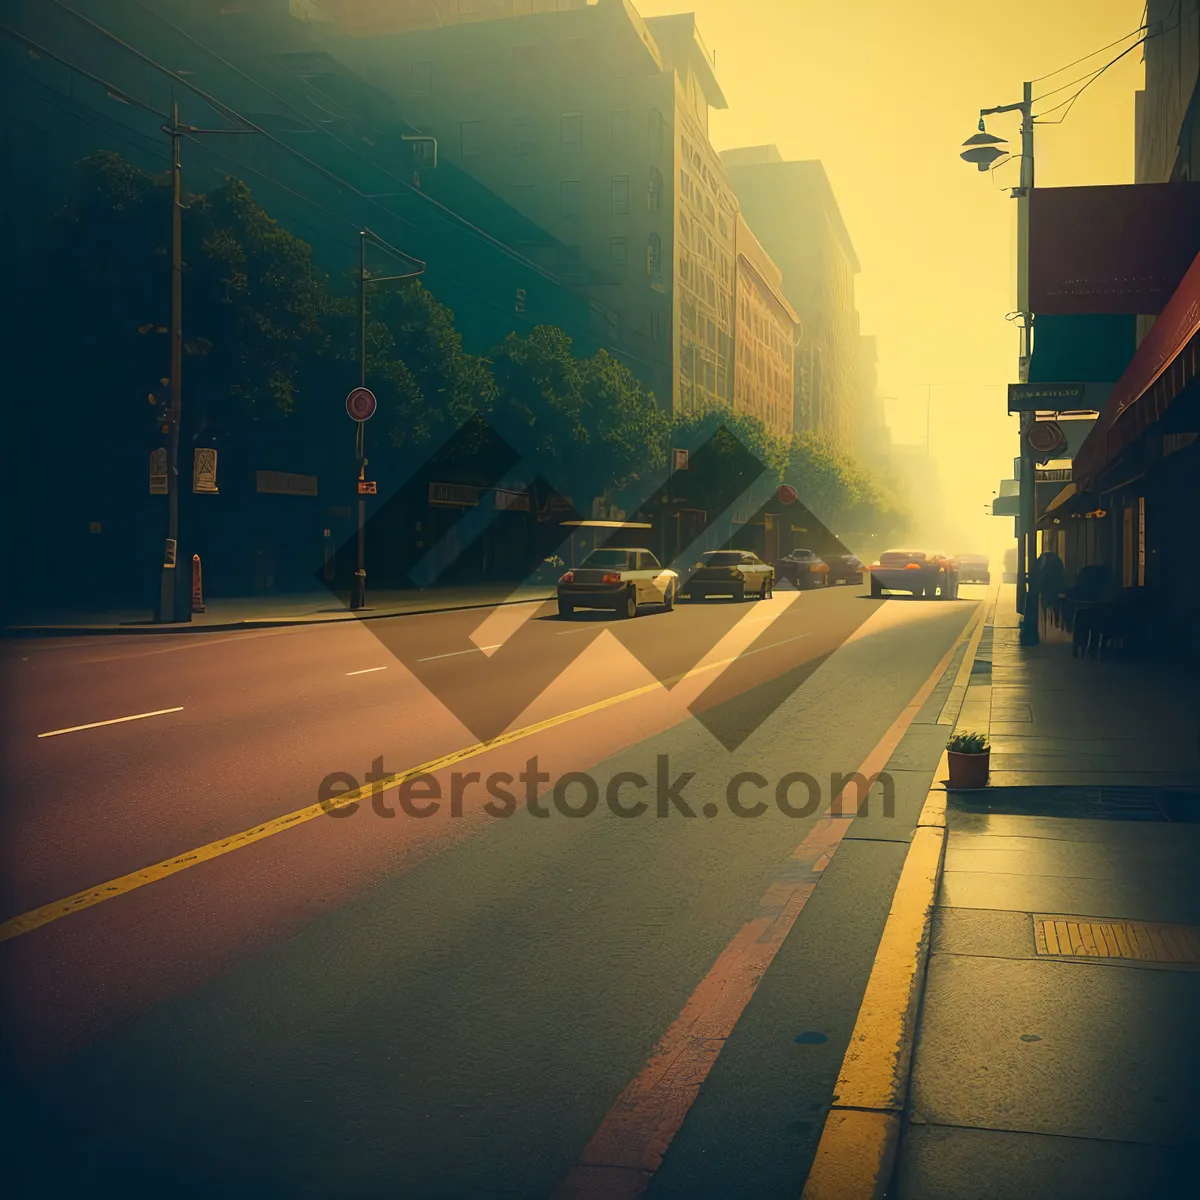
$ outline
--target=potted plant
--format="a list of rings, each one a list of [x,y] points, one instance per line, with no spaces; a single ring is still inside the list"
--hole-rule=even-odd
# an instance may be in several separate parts
[[[949,789],[969,789],[986,787],[989,778],[990,747],[986,732],[963,732],[954,734],[947,744],[947,754],[949,769]]]

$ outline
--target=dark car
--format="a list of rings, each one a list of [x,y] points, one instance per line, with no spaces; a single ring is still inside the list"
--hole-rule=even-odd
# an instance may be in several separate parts
[[[989,558],[984,555],[970,554],[959,554],[958,558],[959,566],[959,583],[990,584]]]
[[[847,553],[840,554],[825,554],[824,559],[830,569],[826,580],[830,585],[839,583],[862,584],[864,580],[863,564],[855,555]]]
[[[777,562],[776,567],[779,577],[793,584],[798,588],[809,588],[825,586],[830,582],[830,565],[811,550],[797,549],[786,555]]]
[[[752,552],[733,550],[707,551],[696,564],[680,592],[690,600],[698,600],[713,596],[728,596],[738,601],[753,597],[769,600],[773,593],[776,571]]]

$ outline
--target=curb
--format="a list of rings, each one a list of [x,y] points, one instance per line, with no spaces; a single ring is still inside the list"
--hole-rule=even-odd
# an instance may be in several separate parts
[[[197,634],[344,623],[488,608],[527,603],[542,603],[554,598],[554,592],[515,599],[434,606],[387,612],[371,613],[368,609],[364,615],[333,615],[291,618],[268,618],[205,624],[182,623],[177,625],[158,625],[151,623],[140,625],[55,626],[13,625],[3,627],[0,636],[19,638],[125,635],[168,635]]]
[[[883,1200],[891,1180],[900,1143],[934,913],[945,856],[948,759],[943,749],[913,834],[834,1091],[833,1101],[802,1193],[802,1200]],[[990,706],[990,685],[969,684],[985,628],[993,621],[999,592],[994,588],[982,604],[950,694],[962,705],[956,717],[961,722],[964,708],[977,718],[984,699],[977,692],[985,688]],[[948,715],[949,700],[938,723]]]

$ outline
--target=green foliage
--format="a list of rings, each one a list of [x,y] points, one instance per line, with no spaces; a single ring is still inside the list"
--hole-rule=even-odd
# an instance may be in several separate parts
[[[989,749],[988,735],[983,732],[962,732],[953,734],[947,744],[947,749],[952,752],[966,754],[985,754]]]
[[[668,419],[626,366],[603,350],[589,358],[574,358],[571,339],[559,328],[541,326],[526,335],[510,334],[490,358],[497,391],[498,423],[502,430],[516,428],[521,448],[542,475],[562,489],[570,488],[578,504],[594,496],[614,493],[665,463]]]

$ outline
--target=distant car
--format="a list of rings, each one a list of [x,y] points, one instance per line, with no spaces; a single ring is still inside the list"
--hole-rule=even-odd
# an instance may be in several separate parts
[[[985,555],[969,554],[962,554],[957,556],[959,567],[959,583],[990,584],[989,558]]]
[[[923,550],[897,549],[881,553],[878,562],[870,566],[872,598],[881,598],[885,591],[909,593],[916,598],[958,599],[958,561],[951,556]]]
[[[784,556],[777,563],[779,575],[799,588],[807,588],[827,586],[830,581],[830,565],[811,550],[797,549]]]
[[[672,609],[678,592],[679,576],[674,570],[662,567],[653,553],[644,549],[597,549],[588,554],[580,566],[564,573],[558,581],[557,595],[559,616],[572,616],[576,608],[612,609],[620,618],[633,618],[642,604],[660,605],[668,611]]]
[[[864,568],[860,560],[854,554],[827,554],[823,556],[829,570],[827,581],[830,585],[841,583],[862,584],[864,580]]]
[[[704,553],[684,585],[681,594],[692,600],[722,595],[740,601],[752,596],[758,599],[767,599],[772,596],[775,582],[775,569],[752,552],[732,550],[723,550]]]

